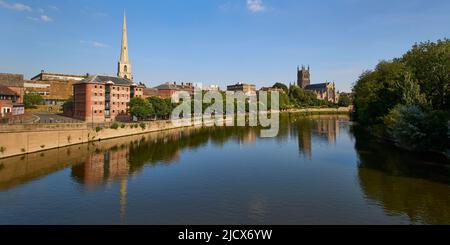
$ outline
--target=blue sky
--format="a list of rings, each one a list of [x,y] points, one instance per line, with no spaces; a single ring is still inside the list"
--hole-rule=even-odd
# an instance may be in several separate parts
[[[104,0],[0,0],[0,29],[2,34],[0,40],[0,72],[20,73],[29,78],[43,69],[50,72],[81,74],[115,74],[120,50],[122,14],[127,10],[130,58],[133,64],[135,80],[154,86],[167,81],[201,82],[205,84],[217,84],[221,86],[238,81],[251,82],[261,86],[267,86],[279,81],[287,83],[296,81],[296,66],[303,64],[311,66],[313,83],[335,81],[339,89],[347,91],[351,89],[352,84],[363,70],[370,69],[380,60],[400,56],[416,42],[450,37],[450,0],[440,0],[260,0],[138,0],[126,1]]]

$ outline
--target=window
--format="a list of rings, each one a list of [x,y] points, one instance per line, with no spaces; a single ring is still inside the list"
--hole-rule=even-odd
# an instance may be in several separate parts
[[[97,96],[97,93],[94,93],[94,96]]]
[[[128,68],[126,64],[124,67],[124,72],[128,72]]]

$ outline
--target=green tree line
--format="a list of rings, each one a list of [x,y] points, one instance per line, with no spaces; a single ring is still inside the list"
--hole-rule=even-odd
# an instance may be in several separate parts
[[[408,52],[401,57],[388,61],[381,61],[374,70],[364,72],[357,81],[353,89],[354,119],[362,125],[368,128],[377,136],[391,139],[398,145],[416,151],[445,151],[449,146],[449,121],[450,109],[449,105],[450,95],[450,39],[445,39],[434,42],[426,42],[414,45]]]

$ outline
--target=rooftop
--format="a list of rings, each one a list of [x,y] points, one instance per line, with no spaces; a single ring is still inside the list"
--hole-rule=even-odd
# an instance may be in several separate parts
[[[0,73],[0,85],[8,87],[23,87],[24,81],[23,75],[19,74],[14,74]]]
[[[313,84],[306,86],[306,88],[304,89],[309,90],[323,90],[327,88],[327,86],[331,83],[321,83],[317,84]]]
[[[17,94],[13,91],[7,87],[5,86],[0,85],[0,95],[16,96]]]
[[[115,77],[107,76],[95,75],[82,80],[82,81],[76,83],[76,84],[89,83],[105,84],[111,82],[115,85],[119,85],[126,86],[137,85],[132,81],[127,79]]]
[[[179,88],[176,84],[170,83],[165,83],[160,85],[156,87],[155,88],[155,89],[162,90],[179,90]]]

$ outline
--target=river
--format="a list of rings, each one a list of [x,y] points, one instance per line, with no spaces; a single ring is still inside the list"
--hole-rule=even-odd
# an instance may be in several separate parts
[[[321,116],[305,117],[294,114],[282,114],[280,132],[277,138],[259,138],[259,129],[241,127],[180,129],[128,137],[52,150],[0,160],[0,224],[450,224],[450,167],[424,156],[411,154],[385,144],[375,142],[367,135],[358,131],[347,116]]]

